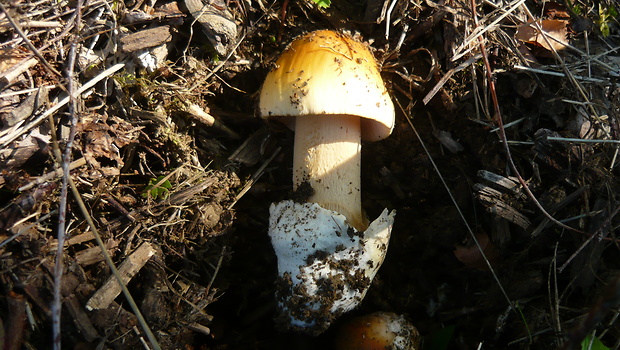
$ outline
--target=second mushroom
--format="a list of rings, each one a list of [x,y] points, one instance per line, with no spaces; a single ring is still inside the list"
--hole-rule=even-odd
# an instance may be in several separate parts
[[[285,327],[311,334],[318,334],[325,330],[335,318],[357,306],[363,298],[385,256],[395,213],[386,210],[371,224],[365,215],[361,203],[361,140],[376,141],[389,136],[394,124],[394,108],[383,82],[374,56],[366,46],[350,37],[333,31],[321,30],[306,34],[294,40],[276,62],[276,67],[267,76],[260,93],[259,110],[261,117],[279,119],[295,131],[293,170],[293,190],[307,189],[308,197],[304,204],[289,200],[271,205],[269,234],[278,259],[279,282],[277,288],[280,315],[279,320]]]

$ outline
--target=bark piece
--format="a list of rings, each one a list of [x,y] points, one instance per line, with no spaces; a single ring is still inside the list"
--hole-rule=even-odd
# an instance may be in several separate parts
[[[31,94],[17,107],[8,115],[5,121],[7,126],[13,126],[19,122],[28,118],[36,111],[43,106],[47,105],[49,102],[49,90],[46,88],[40,87],[36,92]]]
[[[121,50],[128,53],[152,47],[155,47],[171,41],[172,37],[170,26],[161,26],[153,28],[147,29],[124,36],[121,40]]]
[[[264,155],[265,144],[269,140],[270,132],[268,128],[261,128],[248,137],[233,153],[228,159],[232,162],[237,162],[247,166],[253,166],[263,159]]]

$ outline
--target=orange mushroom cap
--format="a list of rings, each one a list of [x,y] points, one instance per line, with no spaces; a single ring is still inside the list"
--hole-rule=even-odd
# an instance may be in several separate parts
[[[353,115],[361,117],[362,139],[369,141],[382,140],[390,135],[394,125],[394,106],[382,80],[376,60],[367,46],[346,35],[328,30],[319,30],[304,35],[294,40],[276,62],[276,68],[268,74],[261,90],[259,104],[259,113],[262,118],[279,117],[293,130],[295,117],[324,115]]]

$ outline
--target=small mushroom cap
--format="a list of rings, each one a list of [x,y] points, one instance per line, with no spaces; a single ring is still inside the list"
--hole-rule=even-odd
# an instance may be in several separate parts
[[[421,337],[417,329],[404,316],[392,313],[384,312],[376,312],[374,313],[357,317],[347,320],[340,328],[336,338],[335,350],[383,350],[387,349],[396,350],[420,350]]]
[[[276,68],[267,75],[260,94],[259,113],[262,118],[279,118],[294,130],[294,117],[324,115],[356,115],[361,117],[362,140],[375,141],[389,137],[394,125],[394,106],[382,80],[376,60],[368,47],[348,36],[330,30],[319,30],[304,35],[294,40],[276,62]]]

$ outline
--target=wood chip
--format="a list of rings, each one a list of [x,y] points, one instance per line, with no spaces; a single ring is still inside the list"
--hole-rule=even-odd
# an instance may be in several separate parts
[[[161,26],[153,28],[147,29],[124,36],[121,40],[121,48],[123,52],[129,53],[143,49],[157,46],[172,41],[172,36],[170,26]]]
[[[100,247],[98,246],[94,246],[86,249],[77,253],[75,258],[78,263],[83,267],[91,265],[105,260]],[[108,251],[111,256],[114,250],[118,245],[118,241],[114,240],[110,240],[105,244]]]
[[[149,242],[145,242],[122,263],[118,270],[125,284],[129,282],[140,270],[152,256],[156,253],[156,249]],[[97,309],[103,309],[108,307],[121,292],[121,287],[114,275],[111,275],[106,282],[90,299],[87,303],[86,308],[90,311]]]
[[[476,183],[473,187],[476,194],[476,198],[484,205],[486,210],[491,213],[501,217],[525,229],[527,229],[530,225],[529,219],[504,201],[502,192],[496,190],[488,186]]]

